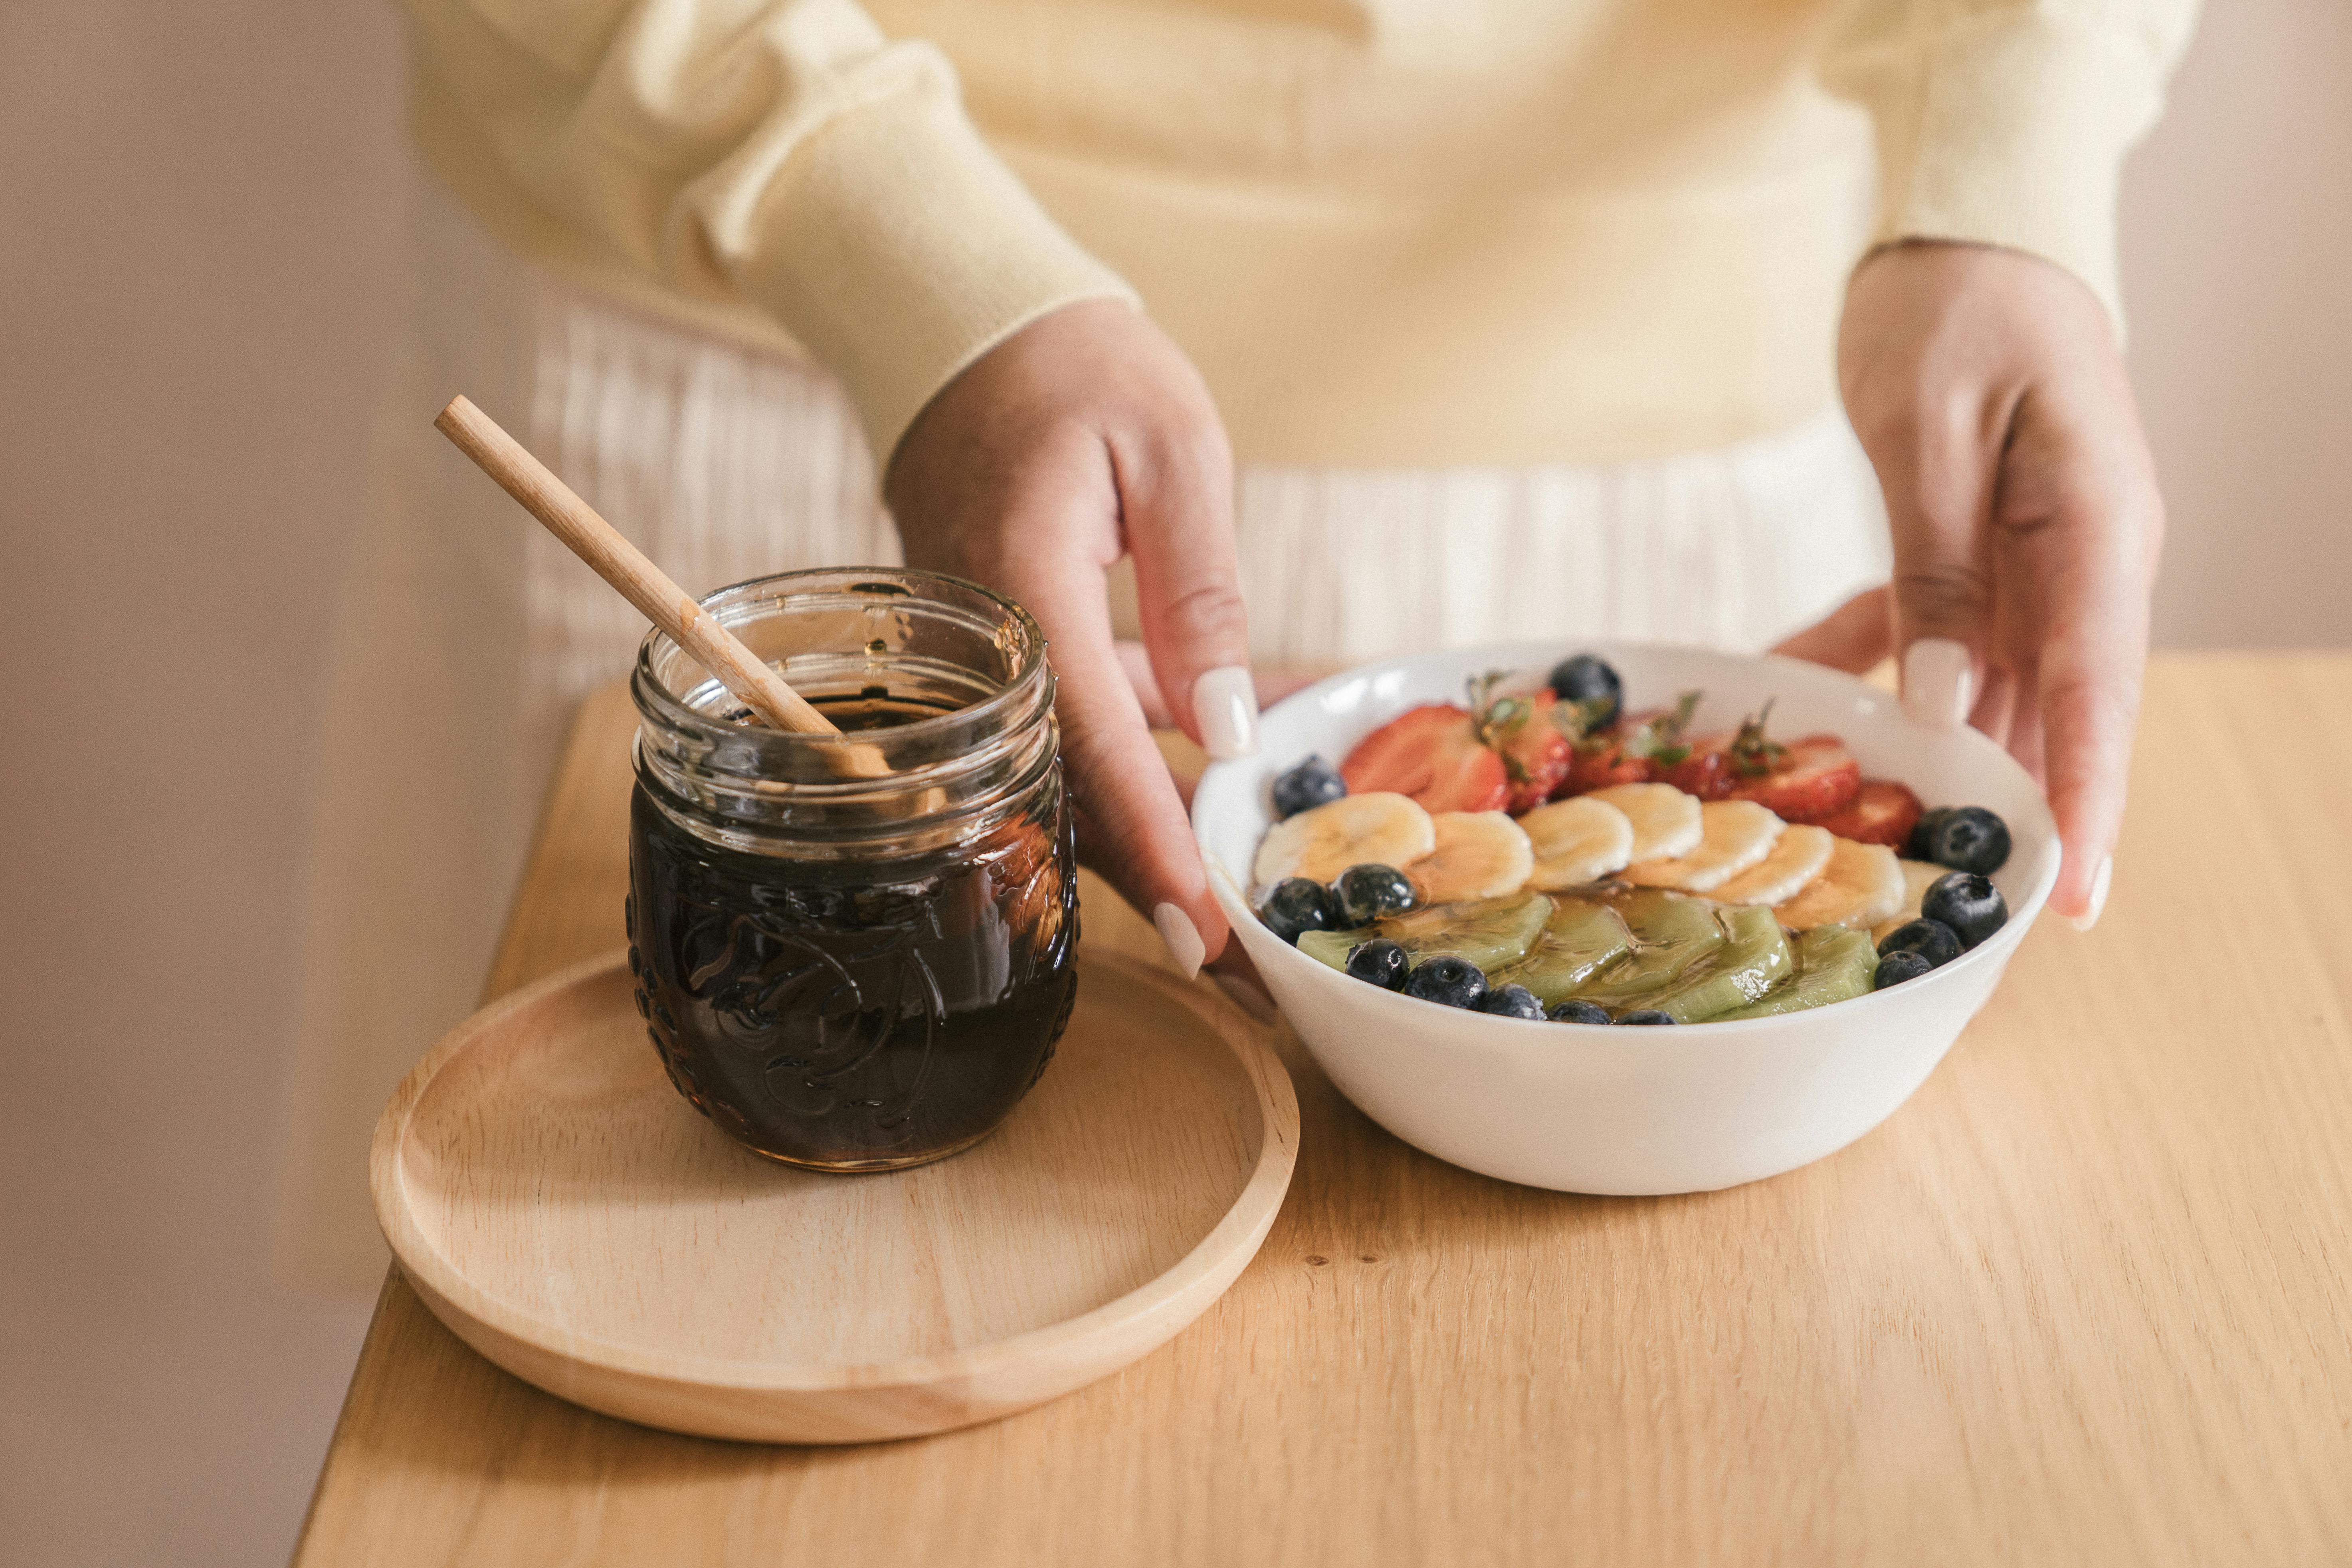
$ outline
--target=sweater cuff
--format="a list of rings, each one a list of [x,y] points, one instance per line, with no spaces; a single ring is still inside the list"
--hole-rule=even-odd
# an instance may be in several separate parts
[[[1911,238],[1975,242],[2030,252],[2068,269],[2095,291],[2121,334],[2123,320],[2116,279],[2116,208],[2121,159],[2160,112],[2163,71],[2156,52],[2128,31],[2042,16],[1961,25],[1857,71],[1859,93],[1876,117],[1881,190],[1874,246]]]
[[[1140,305],[1131,287],[1064,233],[978,135],[951,89],[878,96],[842,113],[793,156],[764,194],[761,241],[735,268],[740,287],[844,381],[862,420],[877,468],[886,468],[899,437],[930,397],[973,361],[1025,325],[1064,305],[1107,296]]]

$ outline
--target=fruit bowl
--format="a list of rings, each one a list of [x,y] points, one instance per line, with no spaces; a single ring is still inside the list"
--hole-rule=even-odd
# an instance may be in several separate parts
[[[1590,644],[1621,673],[1630,700],[1664,700],[1690,688],[1705,692],[1698,721],[1725,728],[1769,701],[1787,733],[1841,732],[1866,773],[1906,782],[1930,805],[1980,804],[2007,820],[2014,847],[1992,879],[2009,902],[2009,922],[1978,946],[1914,981],[1806,1012],[1666,1029],[1624,1029],[1496,1016],[1437,1005],[1362,983],[1301,952],[1263,924],[1248,900],[1254,857],[1273,821],[1272,782],[1310,752],[1338,760],[1373,730],[1416,704],[1460,700],[1467,680],[1490,670],[1540,670],[1570,650],[1556,644],[1518,644],[1429,653],[1360,667],[1298,692],[1263,714],[1258,754],[1210,766],[1196,791],[1192,816],[1217,898],[1283,1012],[1341,1093],[1391,1132],[1436,1157],[1490,1176],[1544,1188],[1601,1194],[1659,1194],[1718,1189],[1784,1173],[1835,1152],[1876,1127],[1922,1083],[1990,994],[2055,883],[2061,847],[2040,787],[1996,744],[1973,730],[1935,731],[1908,721],[1894,696],[1843,673],[1790,659],[1636,644]]]

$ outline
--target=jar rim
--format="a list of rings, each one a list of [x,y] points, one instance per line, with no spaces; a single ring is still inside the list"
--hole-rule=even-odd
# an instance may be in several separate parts
[[[1013,670],[994,693],[975,703],[890,727],[890,743],[915,746],[958,725],[985,725],[1022,702],[1046,668],[1047,640],[1035,619],[1019,604],[982,584],[947,574],[909,567],[855,566],[803,569],[748,579],[715,589],[696,601],[704,612],[732,630],[744,606],[804,596],[809,590],[831,587],[852,592],[861,584],[887,583],[908,594],[919,594],[923,584],[941,584],[979,595],[1020,634]],[[828,735],[787,731],[723,718],[699,710],[674,692],[656,671],[656,660],[675,649],[696,669],[703,667],[658,626],[648,629],[639,647],[631,683],[639,707],[674,727],[730,737],[756,736],[761,746],[803,747],[819,755],[835,747],[875,744],[872,733]]]

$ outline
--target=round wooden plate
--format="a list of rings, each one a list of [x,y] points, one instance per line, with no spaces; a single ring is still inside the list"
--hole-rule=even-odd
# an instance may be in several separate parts
[[[1213,991],[1122,956],[1083,956],[1076,1009],[1052,1066],[1003,1128],[972,1151],[897,1173],[823,1175],[772,1163],[742,1150],[693,1111],[667,1081],[633,1005],[626,964],[618,955],[563,972],[485,1008],[433,1047],[387,1105],[373,1142],[371,1175],[379,1220],[407,1278],[441,1321],[492,1362],[554,1394],[625,1419],[701,1436],[834,1444],[900,1437],[980,1423],[1046,1401],[1121,1368],[1171,1338],[1223,1292],[1259,1247],[1287,1190],[1299,1129],[1294,1090],[1263,1029]]]

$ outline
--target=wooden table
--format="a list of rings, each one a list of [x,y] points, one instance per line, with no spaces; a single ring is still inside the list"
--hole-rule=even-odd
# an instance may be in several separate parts
[[[1911,1104],[1858,1145],[1801,1172],[1723,1194],[1659,1200],[1592,1199],[1511,1187],[1443,1165],[1375,1129],[1287,1042],[1306,1123],[1292,1195],[1256,1262],[1198,1325],[1125,1373],[1054,1405],[973,1431],[863,1449],[780,1449],[683,1438],[584,1413],[497,1371],[441,1328],[395,1275],[384,1289],[296,1557],[302,1563],[1319,1564],[1592,1563],[2346,1563],[2352,1552],[2352,658],[2177,655],[2153,668],[2129,823],[2105,922],[2087,937],[2050,920],[2023,946],[2000,993]],[[614,691],[583,714],[498,959],[493,993],[619,942],[628,710]],[[1087,894],[1087,941],[1136,945],[1152,939],[1096,884]]]

